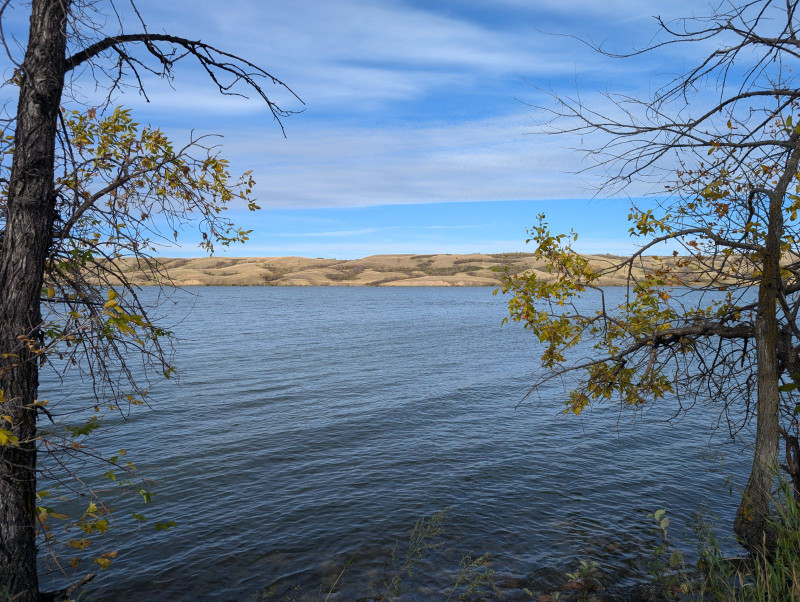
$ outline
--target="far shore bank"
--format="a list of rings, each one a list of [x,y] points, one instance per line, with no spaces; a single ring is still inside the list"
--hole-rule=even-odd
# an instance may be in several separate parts
[[[487,287],[500,285],[503,274],[532,273],[545,280],[555,278],[547,271],[543,262],[530,253],[505,253],[501,254],[481,254],[377,255],[351,260],[293,257],[224,258],[218,257],[192,258],[157,258],[149,265],[131,260],[122,260],[126,276],[131,283],[142,286],[152,285],[167,280],[179,287],[198,286],[386,286],[441,287],[458,286]],[[669,266],[674,269],[679,258],[647,256],[637,260],[630,274],[641,279],[646,273]],[[597,282],[601,286],[623,286],[628,284],[629,273],[627,268],[603,277]],[[621,258],[613,255],[585,255],[592,267],[598,270],[617,263]],[[690,268],[681,268],[678,272],[689,282],[695,276]]]

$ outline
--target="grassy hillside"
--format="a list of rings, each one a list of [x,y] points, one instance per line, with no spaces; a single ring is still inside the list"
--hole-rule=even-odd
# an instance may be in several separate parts
[[[433,255],[378,255],[352,260],[316,259],[297,257],[257,258],[162,258],[147,266],[124,259],[124,270],[134,284],[147,285],[156,281],[153,269],[168,277],[177,286],[492,286],[498,285],[505,270],[516,273],[532,270],[545,279],[553,277],[545,271],[543,264],[528,253],[511,253],[507,254]],[[640,276],[659,265],[659,260],[670,265],[675,259],[644,257],[633,269],[634,274]],[[625,285],[627,274],[626,270],[602,279],[600,284],[606,286]],[[619,258],[607,255],[587,256],[596,268],[605,267]],[[691,272],[685,271],[686,278],[691,280]]]

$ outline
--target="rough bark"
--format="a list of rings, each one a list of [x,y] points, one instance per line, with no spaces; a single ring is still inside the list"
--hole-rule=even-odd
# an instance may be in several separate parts
[[[6,399],[2,406],[2,414],[12,417],[12,425],[4,424],[20,440],[18,445],[0,446],[0,583],[5,589],[1,592],[18,601],[36,600],[39,595],[36,568],[36,515],[35,511],[36,465],[36,412],[33,404],[37,397],[38,373],[35,351],[28,342],[38,340],[41,320],[39,301],[46,258],[51,243],[54,208],[54,155],[58,112],[64,82],[67,14],[71,0],[33,0],[30,21],[29,43],[22,67],[15,136],[15,147],[7,203],[7,221],[0,254],[0,386]]]
[[[777,350],[778,323],[775,311],[776,293],[773,274],[778,263],[768,251],[764,261],[764,271],[759,290],[759,304],[756,322],[757,389],[757,426],[752,469],[739,506],[734,524],[735,531],[741,543],[750,551],[771,550],[777,538],[769,520],[773,484],[775,480],[775,468],[778,462],[779,422],[778,418],[779,390]]]
[[[761,551],[768,552],[773,549],[777,538],[774,527],[770,520],[770,509],[778,462],[780,436],[779,409],[780,396],[779,381],[781,370],[778,355],[782,343],[777,311],[778,289],[782,286],[780,270],[781,251],[780,246],[784,230],[783,203],[789,185],[797,173],[800,151],[795,135],[792,141],[794,147],[781,177],[769,197],[769,213],[767,234],[762,255],[762,272],[759,284],[758,305],[755,328],[757,367],[757,401],[756,416],[757,422],[753,466],[739,506],[734,524],[734,529],[741,543],[751,551]]]

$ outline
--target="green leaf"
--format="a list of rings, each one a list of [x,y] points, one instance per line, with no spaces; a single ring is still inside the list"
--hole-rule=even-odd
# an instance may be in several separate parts
[[[151,492],[150,492],[143,488],[139,488],[139,492],[143,499],[146,504],[150,504],[151,502],[152,496]]]
[[[655,519],[658,523],[661,519],[664,515],[666,511],[663,509],[659,509],[658,511],[657,509],[653,515]]]
[[[166,521],[164,522],[158,522],[154,524],[156,531],[165,531],[177,525],[176,521]]]
[[[787,383],[785,384],[784,384],[779,387],[779,391],[784,392],[788,392],[796,390],[799,386],[795,383]]]
[[[85,436],[89,435],[92,431],[100,427],[99,419],[95,416],[92,416],[83,426],[77,427],[67,426],[66,430],[70,432],[73,438],[81,436]]]
[[[681,552],[676,548],[672,553],[669,560],[670,565],[672,568],[676,568],[683,562],[683,558]]]

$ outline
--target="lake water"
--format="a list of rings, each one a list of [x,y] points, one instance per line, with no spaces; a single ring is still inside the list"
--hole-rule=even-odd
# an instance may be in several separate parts
[[[441,548],[428,555],[406,585],[407,599],[436,599],[453,578],[462,555],[491,553],[498,583],[512,599],[522,585],[543,591],[558,584],[580,559],[599,560],[607,592],[619,591],[643,579],[648,553],[656,543],[644,514],[666,507],[676,540],[687,534],[692,512],[706,505],[718,516],[722,534],[731,525],[737,502],[724,483],[730,474],[741,488],[751,461],[742,444],[727,442],[724,431],[709,435],[719,410],[693,411],[676,423],[663,422],[676,410],[669,400],[636,415],[615,406],[598,407],[578,417],[562,415],[564,392],[558,383],[516,408],[537,372],[538,342],[518,325],[501,326],[506,302],[487,288],[277,288],[192,288],[161,309],[178,335],[176,362],[181,381],[157,386],[155,410],[136,411],[130,420],[113,419],[97,445],[112,449],[124,447],[142,471],[157,480],[149,520],[138,534],[106,536],[104,548],[120,552],[111,569],[100,574],[85,594],[91,600],[249,600],[271,585],[300,599],[321,600],[344,567],[337,600],[352,599],[378,592],[395,543],[406,541],[414,522],[449,507]],[[41,398],[80,397],[87,385],[69,379],[59,384],[44,378]],[[143,510],[132,497],[114,506],[120,516]],[[174,519],[178,525],[166,533],[154,531],[153,521]]]

